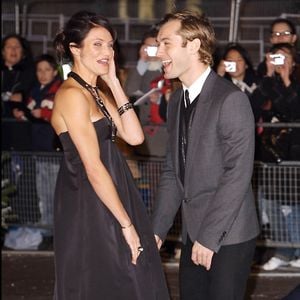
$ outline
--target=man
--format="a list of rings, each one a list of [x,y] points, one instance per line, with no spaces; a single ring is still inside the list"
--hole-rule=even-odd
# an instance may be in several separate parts
[[[231,83],[217,75],[210,67],[215,40],[214,32],[209,22],[204,17],[185,11],[181,13],[168,14],[162,21],[157,39],[159,44],[157,56],[162,59],[165,79],[179,78],[182,84],[182,89],[178,89],[171,97],[168,108],[168,128],[169,138],[165,165],[161,176],[157,200],[153,216],[154,233],[159,248],[160,247],[180,206],[182,210],[182,248],[180,262],[180,291],[182,300],[208,299],[242,299],[244,294],[259,229],[251,186],[254,150],[254,120],[247,96]],[[183,97],[187,90],[190,96]]]
[[[270,38],[269,40],[272,46],[278,44],[287,43],[295,46],[297,39],[296,28],[293,22],[287,19],[282,18],[278,18],[273,21],[270,26]],[[270,51],[265,56],[265,60],[261,62],[258,66],[257,70],[258,76],[262,78],[264,76],[274,72],[274,66],[271,62]],[[296,58],[296,63],[300,62],[299,53]]]

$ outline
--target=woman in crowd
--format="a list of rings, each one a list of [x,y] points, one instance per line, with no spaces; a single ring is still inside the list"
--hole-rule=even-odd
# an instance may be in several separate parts
[[[258,87],[253,94],[251,99],[252,105],[255,109],[256,114],[262,121],[274,123],[281,122],[300,122],[300,83],[296,78],[295,74],[296,70],[296,50],[290,43],[275,44],[270,50],[274,60],[266,60],[267,72]],[[274,189],[273,185],[263,187],[264,203],[271,230],[274,234],[276,240],[286,239],[293,244],[299,244],[300,240],[300,224],[299,220],[300,208],[296,195],[297,191],[296,179],[289,175],[283,174],[281,184]],[[300,161],[300,130],[297,128],[264,128],[261,134],[262,143],[261,156],[261,161],[274,162],[280,162],[284,160]],[[276,269],[281,266],[285,266],[289,265],[300,268],[300,248],[277,248],[273,257],[262,266],[263,269],[268,271]],[[279,232],[278,225],[281,227]]]
[[[28,120],[32,122],[31,127],[31,142],[33,151],[48,152],[57,150],[59,147],[58,139],[50,123],[55,95],[62,82],[62,80],[58,74],[58,67],[55,58],[48,54],[44,54],[37,57],[35,61],[36,74],[37,80],[30,92],[26,107],[13,109],[13,115],[18,121]],[[41,217],[40,223],[45,226],[53,225],[53,203],[55,184],[59,166],[57,162],[46,159],[42,156],[37,155],[35,158],[36,184],[36,190],[38,198]],[[42,230],[44,239],[42,247],[52,240],[52,230]]]
[[[262,80],[257,88],[252,95],[251,102],[255,116],[256,121],[261,121],[274,123],[277,122],[299,122],[300,118],[300,84],[296,77],[296,51],[294,47],[287,43],[274,45],[271,49],[271,54],[278,55],[279,59],[266,61],[267,69],[266,75]],[[269,129],[264,129],[264,133],[262,136],[263,144],[269,147],[264,147],[265,151],[261,160],[268,161],[275,161],[279,159],[290,160],[300,160],[300,137],[298,129],[291,129],[282,128],[278,130]],[[276,132],[276,138],[273,137]],[[279,58],[281,54],[283,58]]]
[[[55,300],[75,299],[150,299],[169,299],[159,256],[146,210],[126,162],[114,142],[117,134],[128,143],[132,145],[140,144],[144,140],[143,132],[136,115],[124,93],[116,74],[113,48],[115,33],[106,19],[93,13],[80,12],[71,17],[64,29],[56,38],[54,43],[59,56],[70,60],[73,65],[72,71],[57,93],[51,122],[62,143],[65,155],[57,180],[55,203],[54,235],[56,278]],[[102,78],[111,90],[113,98],[104,93],[96,85],[98,75]]]
[[[245,48],[238,44],[234,43],[227,46],[224,52],[223,57],[219,64],[217,68],[217,73],[222,76],[230,80],[249,96],[252,94],[256,87],[257,79],[249,54]]]
[[[30,90],[35,80],[35,69],[31,54],[30,48],[28,42],[22,37],[16,34],[12,34],[6,36],[2,41],[1,50],[2,54],[1,69],[1,79],[2,113],[2,117],[12,117],[12,109],[16,107],[23,108],[24,106]]]

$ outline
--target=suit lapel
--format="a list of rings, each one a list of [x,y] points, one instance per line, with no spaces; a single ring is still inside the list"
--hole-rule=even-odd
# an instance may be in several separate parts
[[[186,172],[190,165],[193,164],[194,156],[197,155],[197,152],[199,140],[198,136],[204,131],[205,133],[207,120],[208,112],[212,104],[211,93],[216,78],[216,74],[212,71],[211,71],[203,86],[203,88],[199,96],[198,101],[196,105],[194,114],[190,121],[190,128],[188,145],[187,154],[186,166]],[[186,178],[185,182],[189,182],[189,178]],[[188,176],[189,171],[184,173]]]
[[[177,176],[180,183],[181,187],[183,187],[180,179],[179,173],[180,175],[179,162],[179,150],[180,122],[180,114],[181,104],[183,97],[183,91],[182,89],[178,89],[173,99],[170,99],[170,101],[174,101],[174,107],[173,105],[174,113],[169,114],[170,116],[174,116],[174,119],[168,120],[168,122],[170,121],[169,127],[173,127],[173,130],[169,130],[170,134],[169,140],[170,144],[170,148],[172,155],[172,159],[174,163],[175,172]]]

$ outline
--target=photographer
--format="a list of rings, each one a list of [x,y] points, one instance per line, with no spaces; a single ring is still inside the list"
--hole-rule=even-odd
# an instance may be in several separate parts
[[[257,82],[257,78],[251,61],[250,56],[246,49],[239,44],[235,43],[229,43],[225,49],[224,53],[220,62],[217,67],[217,73],[221,76],[225,78],[230,80],[244,92],[246,93],[248,97],[252,94],[256,87]]]
[[[125,81],[124,88],[126,93],[130,98],[131,101],[134,102],[140,97],[151,89],[151,81],[162,75],[161,62],[156,56],[157,46],[156,36],[157,38],[157,28],[154,26],[144,33],[143,38],[142,36],[141,44],[139,48],[137,64],[134,68],[130,68],[128,71],[127,77]],[[142,124],[146,124],[149,122],[150,112],[150,108],[149,101],[146,102],[138,106],[138,115],[139,119]],[[159,98],[156,94],[156,100],[154,99],[155,95],[153,95],[152,100],[159,102]]]
[[[289,44],[275,44],[271,49],[271,56],[272,60],[267,60],[267,71],[266,75],[262,80],[259,85],[250,98],[255,117],[256,122],[260,121],[273,123],[278,122],[296,122],[300,120],[300,82],[295,78],[296,66],[296,52],[294,47]],[[262,146],[261,161],[271,162],[283,160],[300,160],[300,143],[299,130],[290,128],[270,129],[264,128],[261,133]]]
[[[294,23],[291,20],[283,18],[276,18],[270,25],[270,36],[269,41],[272,47],[277,44],[287,43],[295,47],[296,47],[297,36],[296,27]],[[268,51],[265,55],[265,59],[258,65],[257,70],[257,74],[261,80],[267,73],[270,68],[271,56],[270,58],[271,51]],[[295,57],[295,61],[298,65],[300,62],[300,55],[298,52]],[[299,79],[299,73],[298,76],[298,81]]]
[[[295,71],[296,65],[295,61],[296,53],[295,48],[289,44],[276,44],[271,49],[270,58],[267,62],[267,74],[262,80],[260,84],[251,97],[252,106],[255,112],[256,121],[271,122],[271,123],[282,122],[300,122],[300,83],[295,77]],[[264,207],[270,228],[276,240],[287,240],[293,244],[300,243],[300,224],[299,220],[300,208],[295,192],[297,190],[296,183],[296,179],[284,173],[281,178],[282,185],[274,182],[275,178],[267,178],[272,184],[263,186],[263,192],[262,207]],[[261,128],[261,160],[265,162],[280,162],[283,160],[300,161],[300,136],[298,128]],[[273,256],[261,268],[267,271],[275,270],[280,267],[289,265],[295,267],[300,268],[300,248],[277,248]]]

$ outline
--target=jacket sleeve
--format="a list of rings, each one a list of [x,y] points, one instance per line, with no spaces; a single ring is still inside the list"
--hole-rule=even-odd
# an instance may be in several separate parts
[[[177,176],[175,172],[174,163],[172,157],[173,150],[168,137],[167,146],[166,157],[161,174],[157,194],[155,198],[155,202],[154,209],[152,217],[154,233],[164,240],[168,232],[172,225],[177,212],[181,204],[183,197],[183,192],[178,185],[178,180]],[[169,136],[174,128],[176,112],[176,105],[170,98],[169,105],[167,123],[168,132]],[[178,94],[174,96],[174,101]]]
[[[155,198],[155,202],[154,209],[152,217],[153,227],[154,233],[160,237],[163,241],[166,237],[168,232],[172,225],[177,212],[180,206],[182,198],[181,194],[182,194],[178,188],[177,180],[175,174],[172,162],[170,148],[168,143],[167,148],[166,161],[165,161],[161,175],[157,194]]]
[[[235,91],[227,96],[222,105],[219,116],[218,125],[218,130],[220,138],[220,144],[223,160],[223,174],[221,174],[220,179],[215,195],[211,200],[204,219],[202,223],[200,232],[198,232],[197,241],[212,250],[217,252],[235,220],[244,201],[250,201],[245,197],[251,185],[254,157],[254,120],[250,104],[246,95],[239,91]]]

